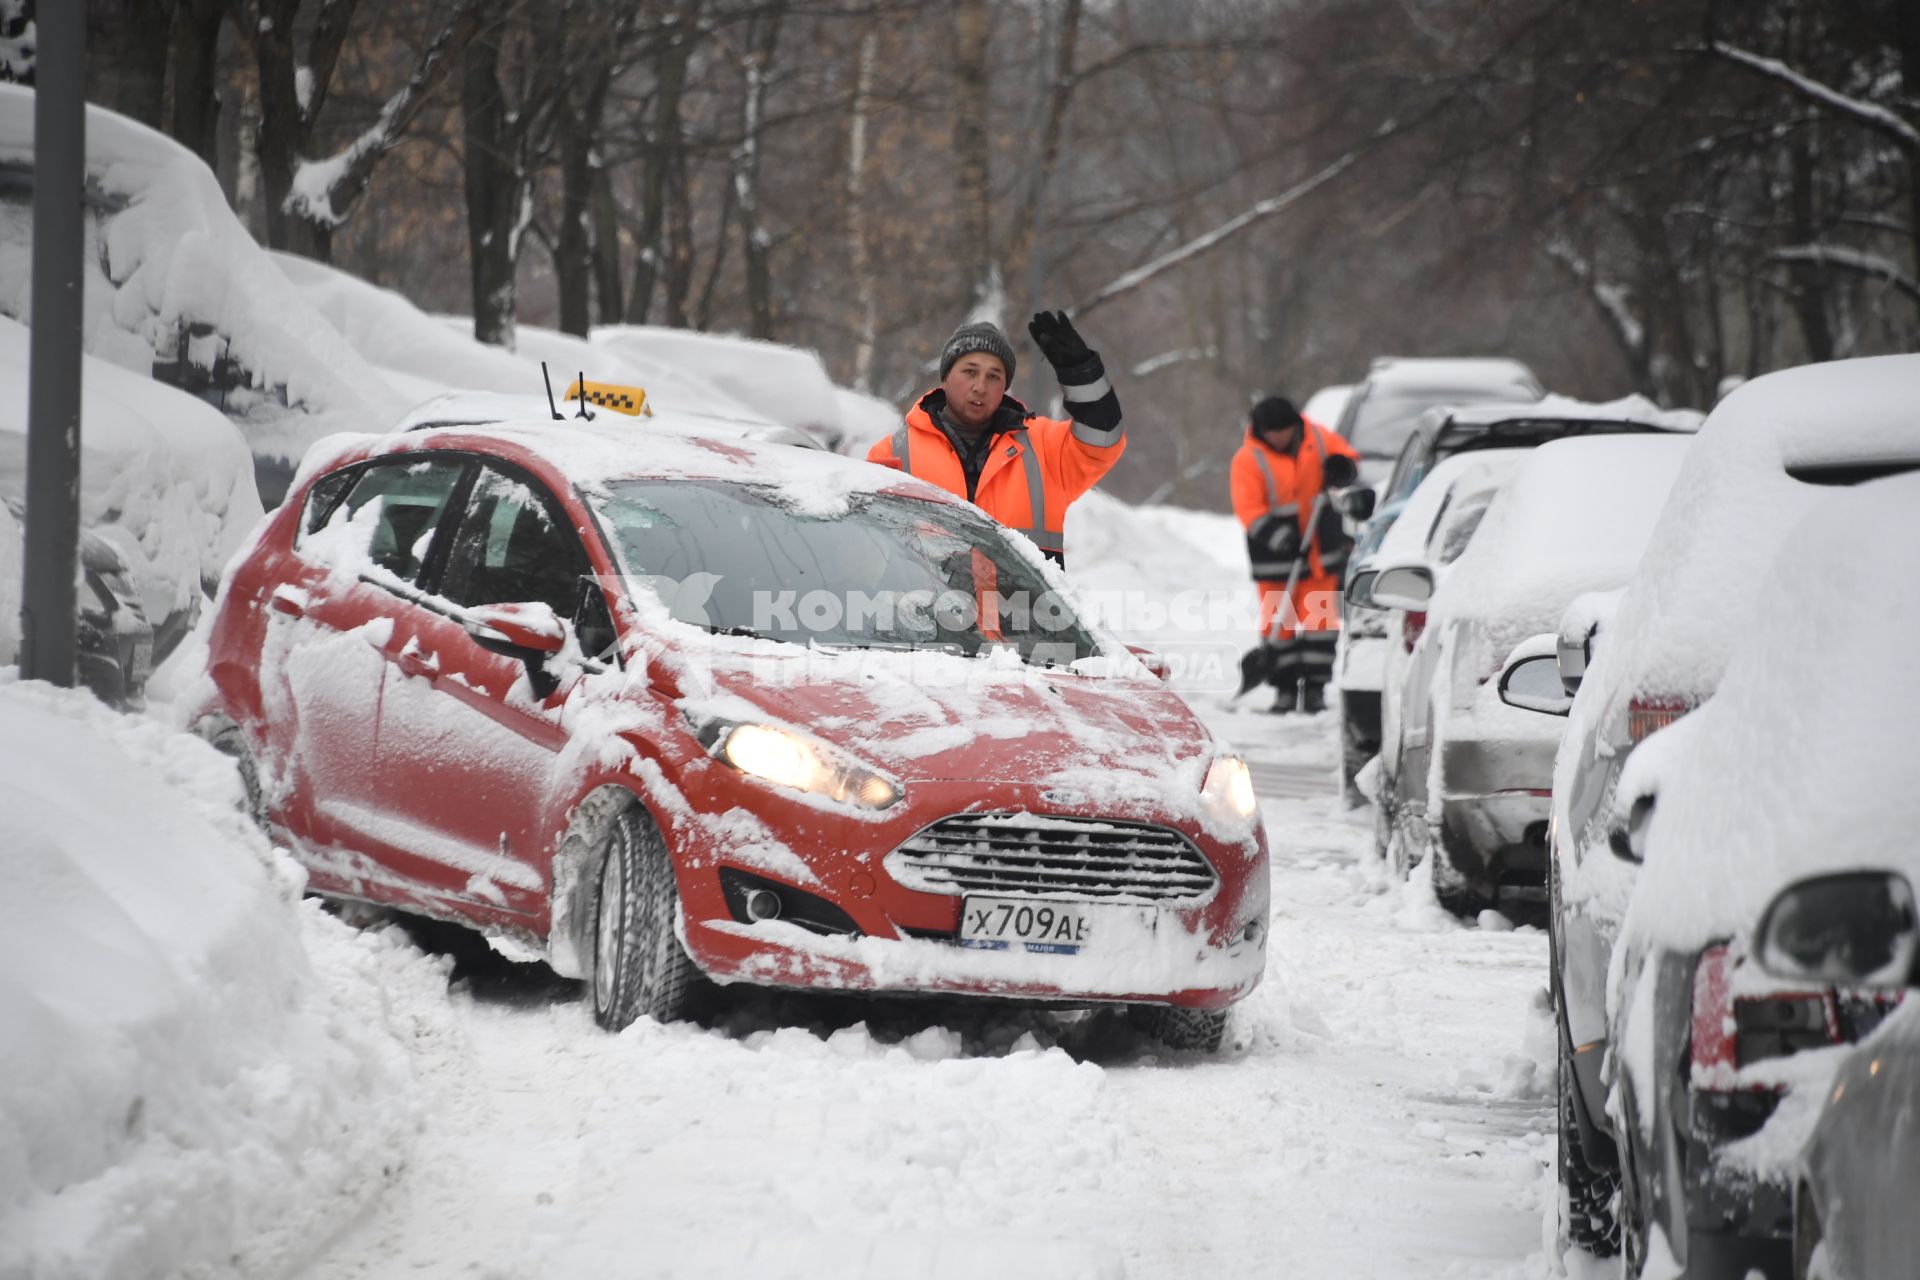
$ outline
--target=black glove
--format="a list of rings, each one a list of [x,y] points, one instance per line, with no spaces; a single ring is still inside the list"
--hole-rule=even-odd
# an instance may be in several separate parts
[[[1093,353],[1075,329],[1065,312],[1037,312],[1029,323],[1029,334],[1045,359],[1057,370],[1069,369],[1082,364],[1092,358]]]
[[[1323,474],[1327,487],[1342,488],[1352,484],[1358,477],[1358,468],[1353,459],[1343,454],[1331,454],[1324,459]]]
[[[1258,560],[1291,560],[1299,554],[1300,534],[1297,520],[1294,516],[1269,513],[1255,520],[1249,527],[1247,535],[1250,553],[1256,550],[1264,554],[1253,557]]]

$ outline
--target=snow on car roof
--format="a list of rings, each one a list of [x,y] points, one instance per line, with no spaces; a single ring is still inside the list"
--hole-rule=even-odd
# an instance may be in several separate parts
[[[1580,700],[1598,714],[1615,714],[1620,700],[1643,692],[1667,696],[1698,696],[1711,691],[1737,631],[1736,623],[1791,526],[1832,489],[1830,485],[1802,482],[1787,469],[1904,460],[1920,463],[1920,354],[1839,361],[1767,374],[1735,390],[1708,416],[1651,538],[1645,569],[1635,578],[1611,621],[1586,682],[1597,687]]]
[[[1915,583],[1920,581],[1920,476],[1908,475],[1826,493],[1786,535],[1730,631],[1738,639],[1710,702],[1636,749],[1621,787],[1654,781],[1659,795],[1627,927],[1687,947],[1750,930],[1770,897],[1790,880],[1828,870],[1871,868],[1900,870],[1920,887],[1920,789],[1913,786],[1910,737],[1920,714],[1920,670],[1911,659]]]
[[[1416,488],[1370,560],[1377,567],[1421,559],[1435,522],[1455,487],[1477,489],[1502,484],[1514,468],[1534,450],[1516,448],[1480,450],[1452,455],[1438,463]]]
[[[1582,593],[1618,586],[1632,575],[1693,439],[1650,434],[1571,438],[1549,442],[1529,451],[1492,503],[1473,540],[1439,588],[1430,610],[1430,624],[1471,616],[1489,627],[1495,647],[1502,651],[1529,634],[1553,630],[1567,605]]]
[[[1536,397],[1540,391],[1538,380],[1526,365],[1513,359],[1484,357],[1456,358],[1409,358],[1392,357],[1378,359],[1368,378],[1375,390],[1414,388],[1437,390],[1481,391],[1506,386],[1527,390]]]
[[[653,360],[696,374],[760,417],[795,429],[824,428],[838,434],[842,431],[841,407],[832,382],[818,356],[812,351],[754,339],[655,326],[622,325],[597,327],[591,334],[592,345],[621,357]]]
[[[1589,402],[1554,394],[1549,394],[1520,408],[1512,401],[1480,402],[1429,411],[1440,420],[1469,425],[1487,425],[1510,421],[1584,422],[1589,421],[1632,422],[1670,431],[1697,432],[1704,420],[1704,414],[1690,409],[1664,410],[1638,393],[1607,402]]]

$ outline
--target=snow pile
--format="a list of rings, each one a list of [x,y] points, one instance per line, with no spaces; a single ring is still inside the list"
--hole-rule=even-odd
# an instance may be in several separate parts
[[[393,390],[318,313],[286,288],[285,278],[231,212],[212,172],[193,154],[157,132],[103,109],[89,107],[87,121],[89,201],[98,241],[89,257],[101,270],[87,281],[88,349],[133,369],[176,354],[183,327],[211,331],[195,339],[194,360],[209,366],[222,357],[244,369],[252,391],[229,397],[229,410],[244,418],[254,453],[292,459],[320,435],[351,423],[390,420],[401,406]],[[33,93],[16,86],[0,85],[0,161],[31,165],[33,152]],[[0,261],[0,311],[27,320],[25,254],[17,218],[4,228],[7,247]]]
[[[98,359],[86,356],[83,365],[81,520],[84,526],[106,536],[127,563],[148,617],[155,623],[192,606],[204,583],[213,583],[262,513],[248,450],[237,428],[204,402]],[[25,503],[29,330],[0,316],[0,504]],[[0,522],[0,567],[17,591],[20,530],[11,520]],[[16,597],[12,608],[0,597],[0,661],[10,660],[19,640]]]
[[[239,783],[230,762],[197,740],[106,711],[84,694],[0,683],[0,866],[10,890],[0,897],[0,1181],[0,1274],[63,1277],[288,1274],[376,1196],[402,1164],[418,1115],[407,1044],[432,1028],[390,1006],[388,989],[419,1010],[444,979],[384,934],[353,934],[299,899],[300,874],[238,814]]]

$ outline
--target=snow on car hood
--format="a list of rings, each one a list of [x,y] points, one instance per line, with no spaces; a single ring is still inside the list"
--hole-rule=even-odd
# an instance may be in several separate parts
[[[715,663],[708,689],[681,699],[682,710],[695,717],[770,721],[811,733],[906,781],[959,780],[1041,784],[1063,792],[1063,803],[1106,804],[1120,817],[1195,813],[1207,769],[1219,750],[1210,734],[1178,696],[1157,682],[1024,667],[1012,659],[854,651],[832,654],[796,650],[792,656],[737,665]],[[807,680],[790,679],[782,666],[805,671]]]

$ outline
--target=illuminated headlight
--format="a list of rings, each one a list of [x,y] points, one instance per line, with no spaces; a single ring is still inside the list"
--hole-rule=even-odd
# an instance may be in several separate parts
[[[1202,798],[1210,810],[1224,821],[1243,823],[1250,821],[1257,811],[1257,800],[1248,766],[1240,757],[1224,755],[1215,759],[1209,770],[1202,789]]]
[[[719,723],[701,735],[712,754],[745,773],[775,785],[820,795],[840,803],[871,810],[886,809],[904,796],[902,785],[824,744],[783,728],[755,723]]]

